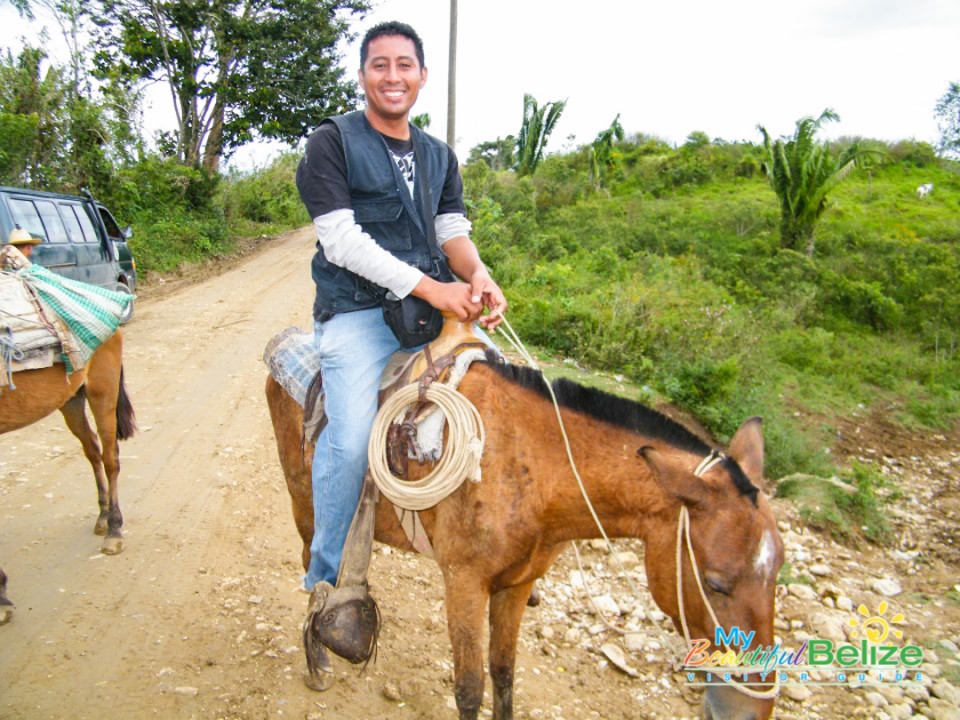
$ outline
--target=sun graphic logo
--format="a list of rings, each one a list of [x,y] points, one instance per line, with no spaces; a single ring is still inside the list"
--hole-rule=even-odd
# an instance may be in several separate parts
[[[895,613],[888,621],[885,616],[889,608],[889,603],[881,601],[875,614],[872,615],[864,604],[860,604],[857,612],[863,619],[856,617],[849,619],[848,624],[854,628],[850,634],[851,639],[858,639],[862,635],[871,643],[879,644],[888,638],[891,634],[898,639],[903,639],[903,633],[899,630],[890,626],[903,623],[906,617],[901,613]]]

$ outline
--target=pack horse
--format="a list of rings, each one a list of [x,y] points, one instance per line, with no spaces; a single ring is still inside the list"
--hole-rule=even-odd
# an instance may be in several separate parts
[[[718,452],[679,424],[642,405],[560,379],[554,385],[574,456],[586,491],[609,537],[643,539],[648,585],[656,603],[688,637],[714,640],[717,626],[755,632],[748,649],[773,643],[776,577],[783,560],[783,548],[769,504],[761,491],[764,453],[760,419],[748,419],[734,435],[725,453]],[[465,483],[446,499],[420,515],[442,573],[455,676],[455,698],[461,720],[478,719],[484,686],[482,638],[484,618],[489,618],[489,670],[493,685],[493,718],[512,718],[515,655],[521,618],[534,584],[572,540],[600,537],[569,464],[552,402],[548,399],[542,374],[529,369],[502,364],[490,353],[486,362],[474,363],[458,389],[476,406],[487,428],[481,483]],[[302,442],[302,409],[280,384],[268,376],[265,390],[306,564],[313,532],[311,473],[312,446]],[[769,718],[773,709],[775,692],[751,690],[737,684],[708,687],[704,703],[705,717],[715,720]],[[390,502],[380,495],[376,510],[376,540],[403,549],[413,551]]]
[[[95,476],[99,506],[99,513],[94,529],[95,534],[106,536],[100,549],[106,554],[119,554],[122,549],[121,528],[123,521],[118,498],[119,462],[119,441],[131,437],[136,429],[134,410],[124,387],[121,334],[117,332],[96,349],[85,367],[68,375],[62,362],[49,367],[15,372],[16,390],[0,390],[0,434],[26,427],[59,409],[69,429],[80,441]],[[7,577],[0,569],[0,622],[10,619],[11,605],[5,594]],[[88,403],[97,428],[97,434],[92,429],[85,415]]]

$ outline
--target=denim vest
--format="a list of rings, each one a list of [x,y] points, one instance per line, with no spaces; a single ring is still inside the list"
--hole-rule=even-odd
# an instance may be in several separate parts
[[[442,254],[436,260],[431,254],[425,231],[425,222],[432,222],[437,213],[448,166],[447,145],[410,125],[411,138],[420,151],[419,159],[427,168],[416,168],[415,199],[410,196],[405,179],[390,156],[385,140],[372,128],[362,110],[327,119],[337,125],[343,143],[351,202],[356,222],[383,248],[399,259],[442,281],[452,281],[453,277]],[[380,303],[377,294],[385,291],[352,272],[329,263],[319,242],[312,263],[312,276],[316,285],[314,316],[318,317],[373,307]],[[419,183],[424,176],[429,177],[432,205],[426,219],[421,211]]]

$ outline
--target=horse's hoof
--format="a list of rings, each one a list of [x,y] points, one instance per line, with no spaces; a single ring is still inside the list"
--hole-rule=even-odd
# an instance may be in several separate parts
[[[304,671],[303,676],[304,683],[309,689],[320,692],[326,691],[332,687],[335,681],[335,676],[332,670],[319,670],[314,676],[308,671]]]
[[[104,541],[101,550],[102,553],[108,555],[116,555],[122,553],[122,538],[116,537],[107,537]]]
[[[102,520],[98,519],[95,525],[94,534],[100,536],[106,536],[108,529],[108,522],[106,519]]]
[[[13,616],[13,611],[12,607],[6,606],[8,607],[0,607],[0,626],[10,622]]]

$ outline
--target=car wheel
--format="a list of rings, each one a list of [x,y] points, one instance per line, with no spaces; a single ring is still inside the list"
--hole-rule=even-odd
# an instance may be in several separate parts
[[[134,312],[134,307],[135,301],[131,300],[120,319],[120,324],[123,325],[127,324],[132,319]],[[115,290],[118,292],[132,295],[132,293],[127,285],[122,282],[118,282]]]

